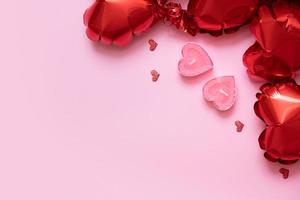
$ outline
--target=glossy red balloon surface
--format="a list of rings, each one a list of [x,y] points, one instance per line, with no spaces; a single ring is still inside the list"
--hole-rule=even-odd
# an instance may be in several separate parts
[[[227,32],[231,32],[236,30],[242,25],[248,22],[252,18],[256,11],[258,6],[259,2],[258,0],[190,0],[188,6],[188,14],[193,17],[193,19],[197,25],[202,31],[206,31],[216,35],[220,34],[224,31]]]
[[[131,40],[133,35],[137,35],[145,31],[151,27],[155,23],[157,14],[156,9],[157,5],[156,0],[96,0],[92,6],[86,10],[84,17],[84,21],[87,28],[86,32],[88,36],[91,40],[96,41],[100,40],[104,43],[109,44],[113,43],[120,46],[125,45]]]
[[[257,95],[258,100],[254,107],[256,113],[266,124],[266,128],[261,135],[259,139],[260,147],[266,151],[265,156],[269,161],[278,161],[284,164],[288,164],[296,162],[300,157],[300,86],[293,81],[284,82],[271,84],[266,84],[261,87],[262,92]]]
[[[251,23],[251,29],[257,40],[257,42],[247,50],[244,56],[244,62],[250,73],[268,80],[273,81],[293,77],[295,73],[300,69],[300,58],[299,54],[300,50],[300,6],[293,3],[287,3],[287,1],[279,1],[270,8],[264,6],[260,8],[258,17]]]

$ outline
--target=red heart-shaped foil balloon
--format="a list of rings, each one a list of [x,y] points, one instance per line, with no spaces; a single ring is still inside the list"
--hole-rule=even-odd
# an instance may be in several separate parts
[[[250,74],[261,77],[270,81],[274,81],[293,77],[296,71],[300,70],[300,58],[299,54],[300,50],[300,5],[295,3],[289,3],[286,1],[278,1],[270,8],[264,6],[260,8],[258,17],[251,23],[251,30],[257,38],[257,42],[247,50],[244,56],[244,62]]]
[[[198,26],[201,31],[208,32],[215,35],[220,35],[224,31],[228,33],[236,31],[242,25],[248,22],[252,18],[256,11],[259,4],[259,0],[190,0],[188,6],[188,14],[193,17],[195,22]]]
[[[258,101],[256,103],[254,107],[256,113],[266,124],[266,128],[261,135],[259,139],[260,147],[267,152],[265,152],[265,157],[269,160],[274,162],[278,161],[284,164],[290,164],[296,162],[300,157],[300,86],[293,81],[284,82],[271,84],[266,84],[261,87],[262,93],[257,94]]]
[[[113,43],[119,46],[126,45],[131,39],[133,35],[137,35],[145,31],[151,27],[156,21],[157,11],[156,13],[157,5],[157,0],[96,0],[92,6],[85,11],[84,17],[84,21],[87,28],[86,34],[91,40],[95,41],[99,40],[106,44],[110,44]]]

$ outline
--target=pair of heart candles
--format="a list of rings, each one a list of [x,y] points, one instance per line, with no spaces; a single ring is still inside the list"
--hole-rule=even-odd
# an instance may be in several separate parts
[[[235,80],[233,76],[223,76],[214,78],[206,83],[203,88],[203,96],[207,101],[212,103],[217,110],[222,111],[226,111],[233,107],[236,100],[236,91]],[[213,69],[213,63],[210,57],[206,51],[200,46],[196,44],[192,43],[188,43],[183,47],[182,52],[182,58],[178,64],[178,69],[181,75],[185,77],[195,77],[203,74]]]

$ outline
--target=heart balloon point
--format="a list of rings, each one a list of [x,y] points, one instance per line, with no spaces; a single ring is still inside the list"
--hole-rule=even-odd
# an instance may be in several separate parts
[[[235,80],[233,76],[224,76],[222,77],[218,77],[211,80],[206,83],[203,89],[203,95],[205,99],[209,102],[212,102],[215,108],[220,111],[226,111],[232,108],[236,100],[236,91]]]
[[[86,32],[87,37],[92,41],[94,42],[99,41],[100,37],[99,34],[96,33],[90,29],[87,29]]]
[[[273,162],[277,162],[284,165],[288,165],[293,164],[297,162],[298,162],[299,159],[291,160],[283,160],[270,154],[266,152],[265,151],[264,156],[268,161]]]
[[[182,49],[182,56],[183,58],[179,61],[178,65],[178,69],[181,75],[187,77],[194,77],[209,71],[213,69],[213,63],[207,52],[200,46],[196,44],[192,43],[187,43]]]

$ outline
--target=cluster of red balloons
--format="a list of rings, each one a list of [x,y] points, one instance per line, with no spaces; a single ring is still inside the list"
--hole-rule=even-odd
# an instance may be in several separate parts
[[[164,0],[96,0],[90,8],[84,13],[84,21],[87,28],[87,36],[94,41],[121,46],[128,44],[133,37],[146,31],[159,21],[166,21],[174,25],[180,30],[195,35],[199,33],[208,33],[215,36],[235,32],[243,25],[250,24],[250,29],[256,38],[256,42],[246,51],[243,59],[249,73],[271,82],[262,86],[261,93],[257,95],[258,100],[255,105],[255,112],[266,124],[266,128],[261,135],[259,141],[261,148],[266,151],[265,156],[269,161],[278,161],[285,164],[293,163],[300,158],[300,87],[292,79],[300,68],[300,0],[189,0],[187,9],[183,9],[179,3],[175,3]]]
[[[87,27],[87,34],[90,39],[94,41],[101,41],[106,44],[113,43],[120,46],[125,45],[131,40],[133,35],[137,35],[148,30],[159,20],[168,21],[175,25],[180,29],[188,32],[194,35],[198,32],[208,32],[215,35],[219,35],[223,32],[234,32],[242,25],[248,23],[254,15],[260,4],[258,0],[190,0],[188,6],[187,10],[182,9],[179,3],[168,2],[167,0],[116,0],[112,1],[108,0],[96,0],[90,8],[88,8],[84,16],[84,21]]]

